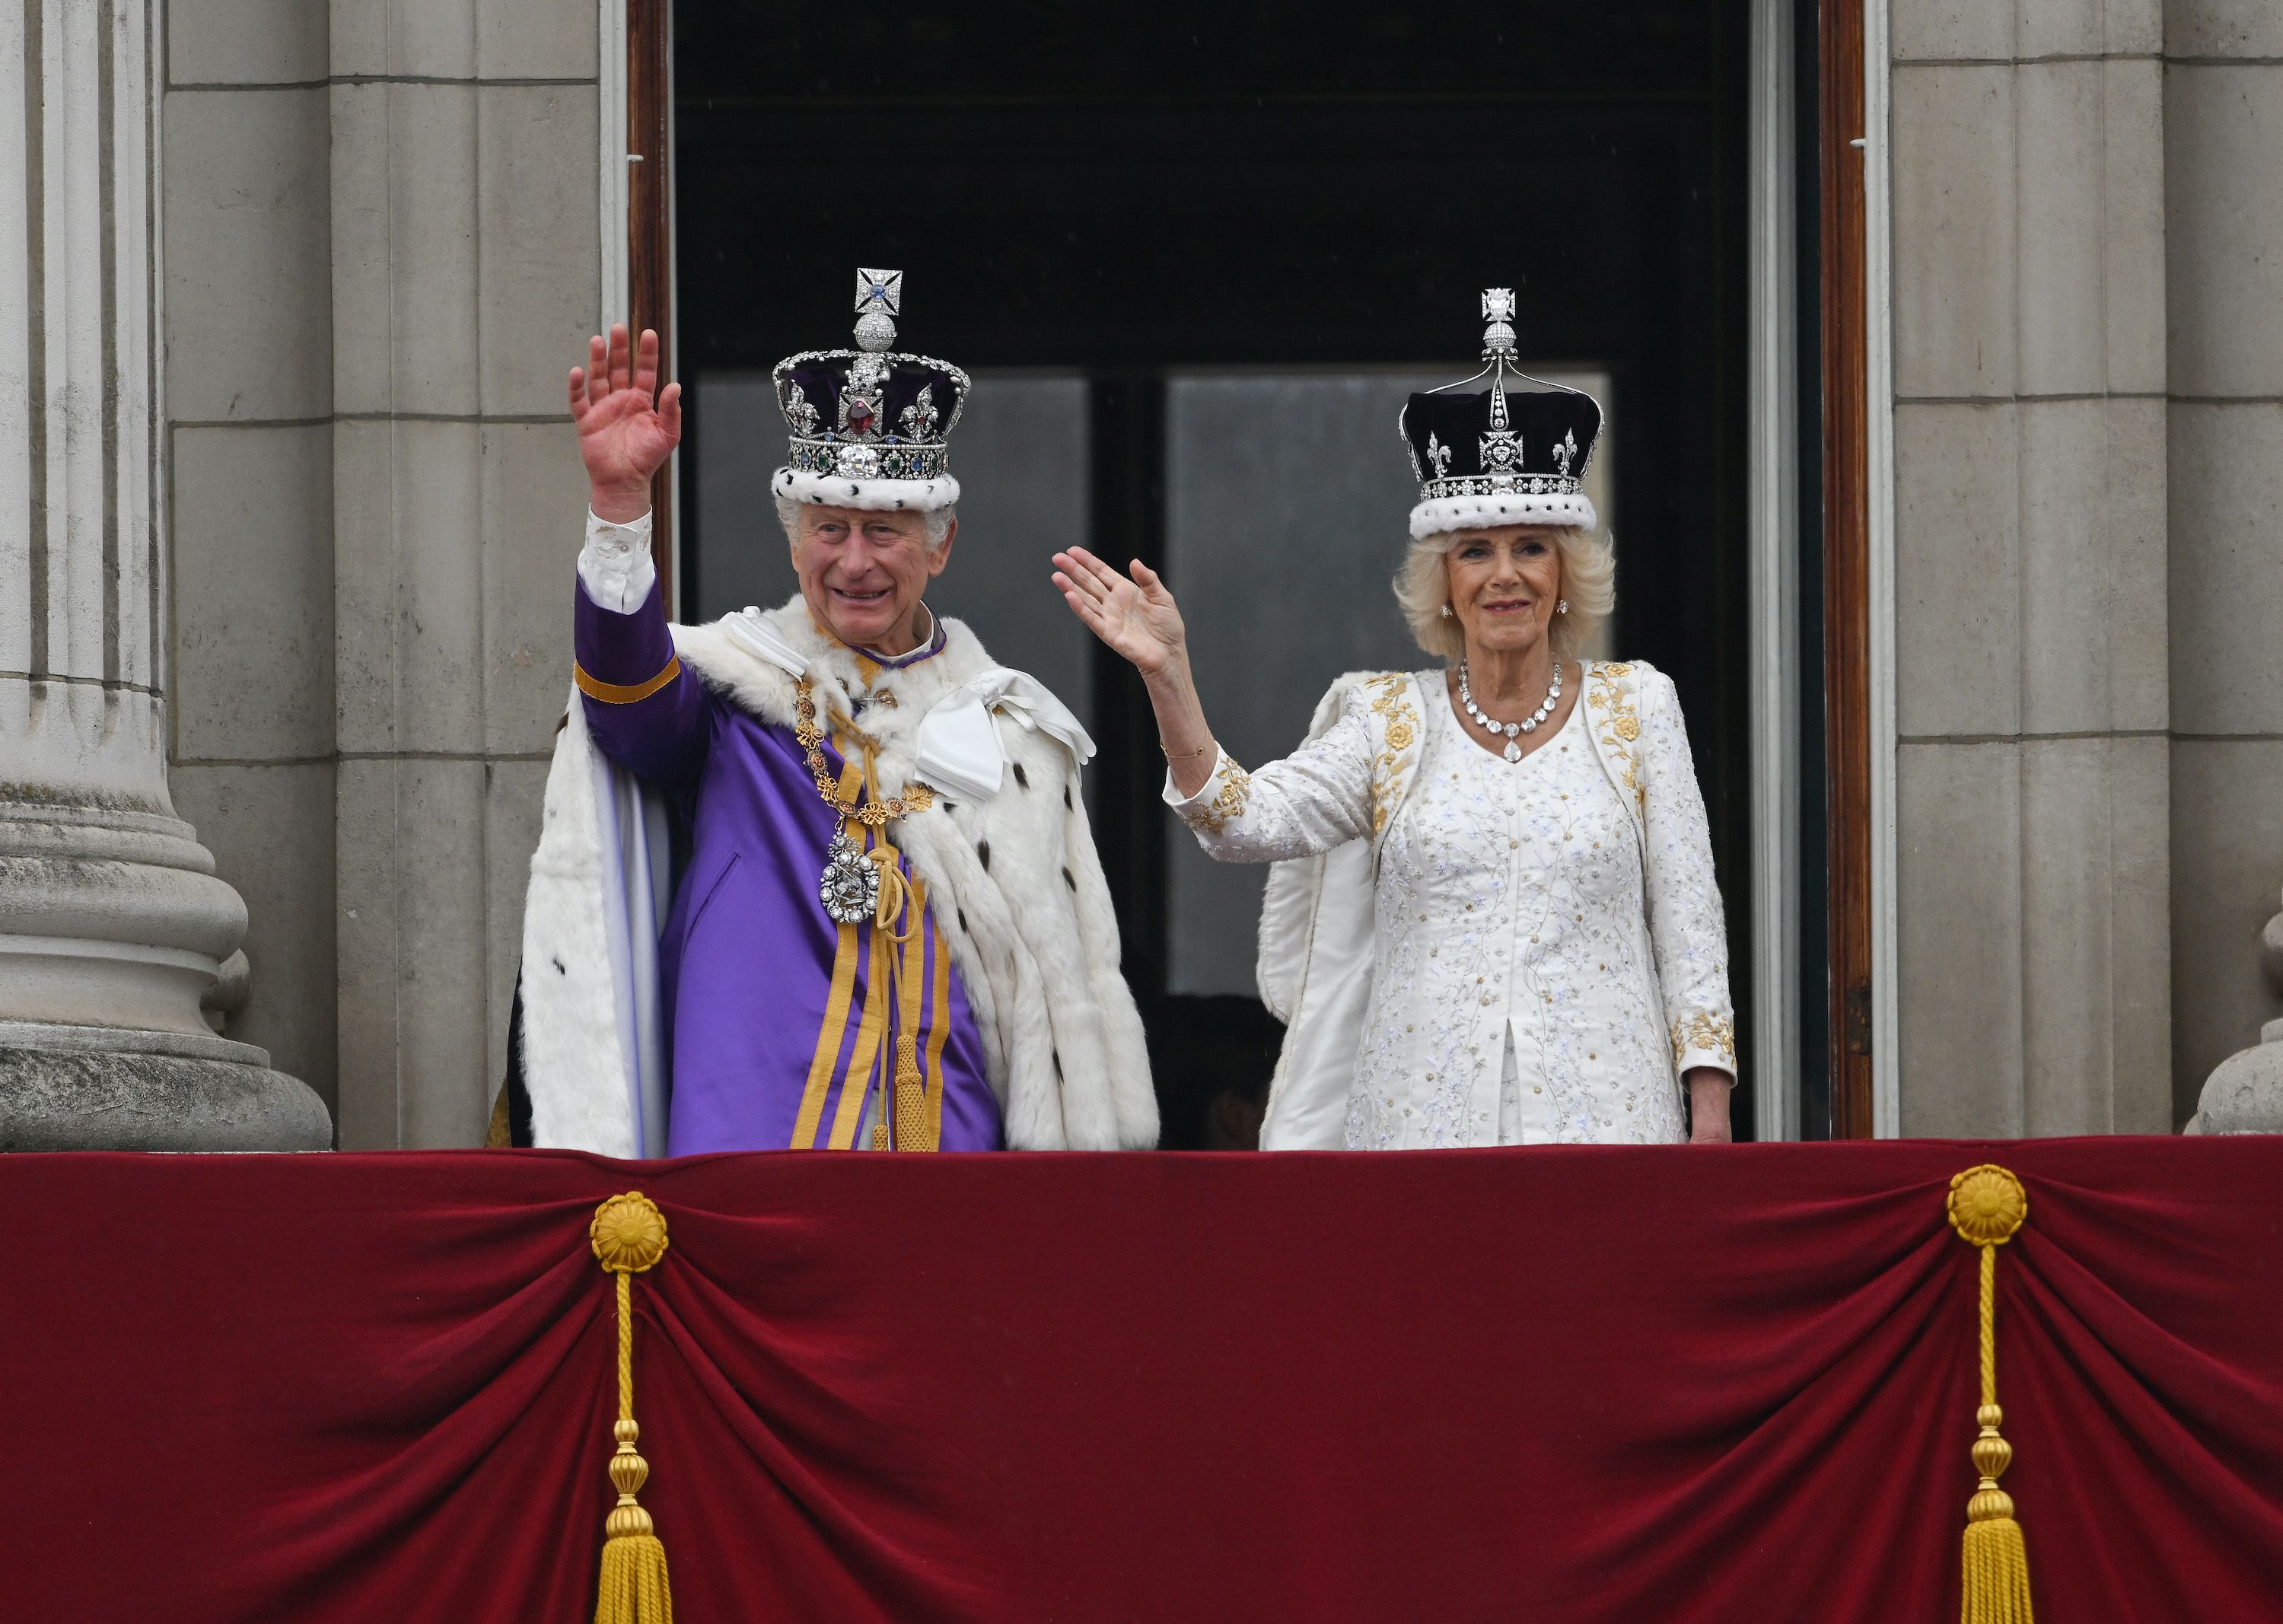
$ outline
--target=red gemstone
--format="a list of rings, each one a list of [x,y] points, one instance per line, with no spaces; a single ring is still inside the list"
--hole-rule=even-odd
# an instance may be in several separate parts
[[[861,399],[852,401],[849,410],[848,419],[850,428],[859,433],[869,432],[873,419],[873,410],[869,403]]]

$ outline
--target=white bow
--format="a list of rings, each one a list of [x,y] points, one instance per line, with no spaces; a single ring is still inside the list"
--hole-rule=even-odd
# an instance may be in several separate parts
[[[1006,756],[1004,745],[992,720],[992,711],[1001,712],[1027,730],[1041,730],[1065,746],[1081,768],[1092,759],[1095,746],[1074,714],[1042,684],[1021,671],[995,667],[940,699],[923,716],[918,727],[916,761],[919,776],[939,789],[958,791],[977,800],[994,797],[1001,785]]]
[[[853,716],[853,708],[838,679],[828,670],[816,666],[757,608],[750,605],[741,614],[727,616],[721,623],[729,638],[749,653],[825,691],[825,709],[844,718]]]

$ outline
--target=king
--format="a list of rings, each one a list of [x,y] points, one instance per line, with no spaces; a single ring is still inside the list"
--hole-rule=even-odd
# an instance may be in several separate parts
[[[786,604],[697,626],[669,624],[651,558],[649,489],[681,435],[680,385],[657,389],[657,336],[614,327],[569,374],[569,402],[589,485],[590,513],[576,572],[573,691],[554,755],[527,899],[515,1059],[494,1131],[513,1141],[635,1157],[756,1149],[1138,1149],[1156,1143],[1157,1113],[1138,1012],[1120,974],[1118,931],[1079,788],[1093,746],[1077,719],[1035,680],[994,663],[963,624],[932,613],[923,592],[950,565],[959,528],[947,444],[970,387],[958,367],[892,349],[903,290],[899,271],[858,271],[854,348],[801,352],[774,370],[791,444],[772,487],[800,588]]]

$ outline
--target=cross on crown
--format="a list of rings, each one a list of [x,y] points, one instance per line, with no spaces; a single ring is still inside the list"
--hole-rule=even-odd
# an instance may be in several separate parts
[[[900,315],[903,273],[898,269],[877,269],[859,268],[856,272],[855,313],[861,315],[876,303],[890,316]]]

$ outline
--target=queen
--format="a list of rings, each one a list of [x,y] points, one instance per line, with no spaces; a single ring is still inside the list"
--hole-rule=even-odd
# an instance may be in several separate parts
[[[1081,548],[1056,554],[1054,581],[1080,620],[1144,676],[1169,763],[1165,799],[1216,860],[1274,863],[1260,928],[1263,998],[1289,1025],[1262,1131],[1262,1147],[1390,1149],[1554,1143],[1726,1142],[1736,1063],[1724,920],[1703,807],[1674,683],[1645,662],[1582,660],[1579,652],[1614,605],[1614,560],[1581,481],[1602,423],[1598,403],[1578,391],[1518,389],[1509,292],[1485,293],[1485,368],[1465,383],[1410,397],[1400,427],[1421,490],[1394,594],[1418,643],[1442,668],[1345,675],[1323,697],[1306,741],[1289,757],[1248,771],[1217,746],[1192,679],[1180,612],[1159,577],[1137,560],[1122,574]]]

